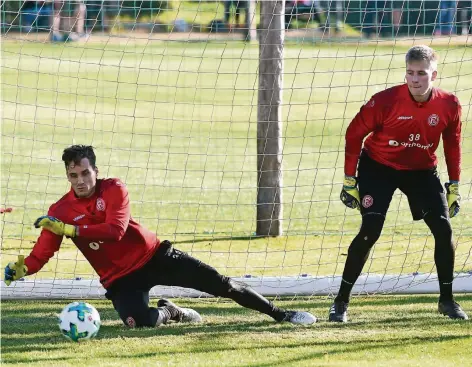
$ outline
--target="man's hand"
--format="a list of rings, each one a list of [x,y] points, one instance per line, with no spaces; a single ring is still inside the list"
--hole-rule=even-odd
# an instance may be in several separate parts
[[[355,177],[349,176],[345,176],[342,190],[340,196],[341,201],[349,208],[356,209],[360,210],[360,199],[359,192],[357,188],[357,181]]]
[[[42,227],[57,235],[71,237],[76,237],[76,226],[63,223],[63,222],[56,218],[51,216],[42,216],[37,219],[33,225],[37,228]]]
[[[449,214],[451,218],[455,216],[459,213],[460,207],[460,201],[461,197],[459,193],[459,182],[455,181],[451,181],[447,183],[445,183],[446,192],[446,196],[449,209]]]
[[[6,267],[4,273],[4,280],[6,285],[9,286],[13,280],[14,281],[15,281],[22,278],[26,275],[28,270],[25,264],[24,263],[24,256],[22,255],[18,255],[18,259],[17,262],[10,262]]]

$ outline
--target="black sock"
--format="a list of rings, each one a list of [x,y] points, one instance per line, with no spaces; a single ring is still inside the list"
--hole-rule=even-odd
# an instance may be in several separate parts
[[[336,303],[341,301],[347,303],[349,303],[350,296],[354,283],[350,283],[342,279],[339,291],[337,296],[335,299]]]
[[[430,229],[435,239],[435,250],[434,257],[438,276],[440,292],[440,301],[449,301],[453,300],[452,285],[454,270],[455,249],[452,238],[452,228],[448,218],[432,213],[425,215],[424,220]]]
[[[440,292],[440,296],[439,300],[442,301],[452,301],[453,299],[452,286],[452,282],[444,283],[439,282]]]

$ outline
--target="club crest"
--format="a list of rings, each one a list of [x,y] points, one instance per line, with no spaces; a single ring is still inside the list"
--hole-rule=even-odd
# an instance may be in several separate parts
[[[136,326],[136,322],[134,318],[130,316],[126,320],[126,324],[131,328],[135,328]]]
[[[99,211],[105,211],[106,207],[105,201],[102,198],[98,198],[96,202],[96,209]]]
[[[362,201],[362,205],[364,208],[368,208],[373,205],[374,200],[371,195],[367,195],[363,197]]]
[[[439,121],[439,116],[437,114],[433,114],[428,117],[428,124],[432,127],[438,125]]]

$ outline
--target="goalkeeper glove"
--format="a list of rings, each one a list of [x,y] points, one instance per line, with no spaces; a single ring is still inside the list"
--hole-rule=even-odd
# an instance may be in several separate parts
[[[42,227],[60,236],[72,237],[76,237],[76,226],[63,223],[63,222],[56,218],[51,216],[42,216],[37,219],[33,225],[37,228]]]
[[[461,197],[459,193],[459,182],[457,181],[451,181],[447,183],[445,183],[446,192],[446,196],[449,209],[449,214],[451,218],[457,215],[460,209],[460,201]]]
[[[9,286],[12,282],[24,277],[27,273],[28,269],[24,263],[24,256],[22,255],[18,255],[18,259],[17,262],[11,262],[6,266],[4,274],[4,280],[6,285]]]
[[[356,209],[360,210],[360,199],[359,192],[357,188],[357,178],[350,176],[345,176],[342,190],[340,196],[341,201],[349,208]]]

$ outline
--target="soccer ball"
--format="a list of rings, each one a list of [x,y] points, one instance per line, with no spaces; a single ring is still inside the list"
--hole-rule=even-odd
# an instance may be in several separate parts
[[[74,302],[69,304],[64,308],[59,316],[59,327],[63,335],[70,340],[77,342],[80,341],[90,339],[96,336],[99,330],[101,323],[98,311],[91,305],[85,302]]]

